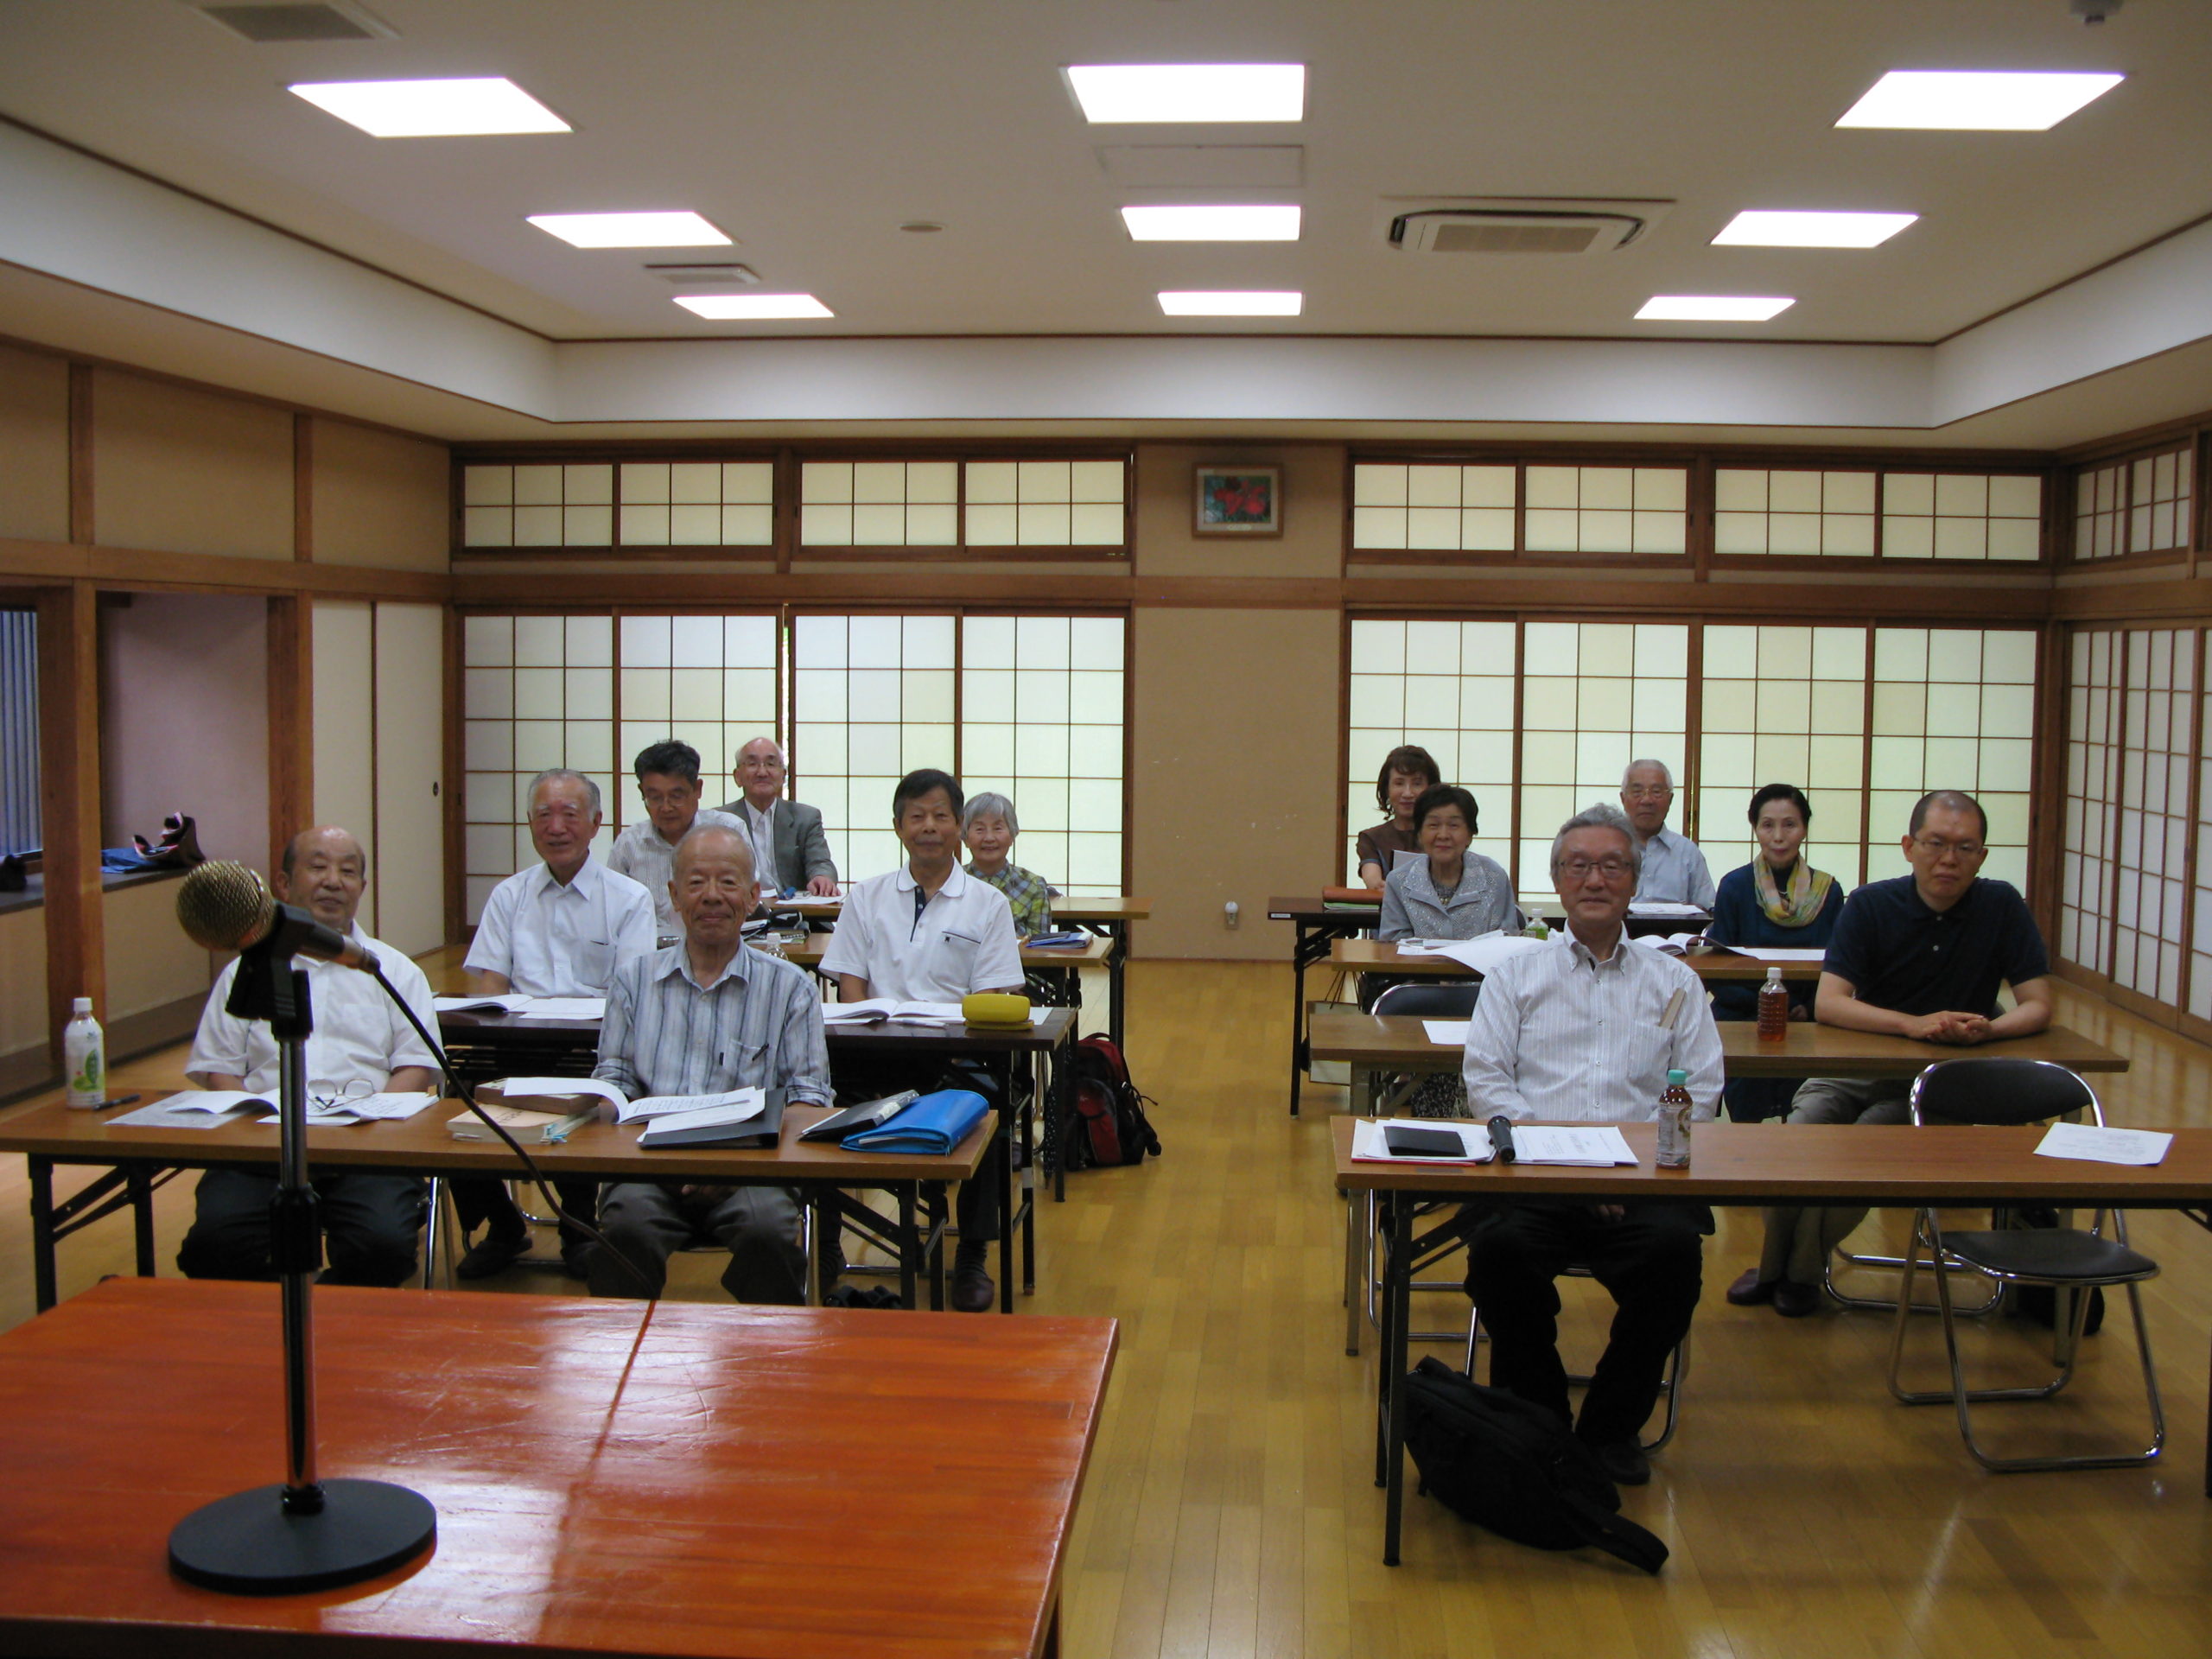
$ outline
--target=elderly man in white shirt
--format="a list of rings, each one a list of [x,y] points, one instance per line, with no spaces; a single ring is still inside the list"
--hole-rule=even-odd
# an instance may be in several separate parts
[[[294,964],[307,972],[314,1028],[305,1047],[305,1069],[309,1096],[335,1098],[350,1093],[433,1090],[438,1077],[435,1055],[372,976],[334,963],[299,957]],[[327,1283],[396,1287],[413,1274],[424,1213],[425,1183],[413,1176],[359,1170],[323,1174],[314,1181],[328,1264],[321,1279]],[[318,922],[353,939],[376,957],[393,987],[427,1027],[435,1020],[430,988],[422,969],[404,954],[365,934],[354,923],[366,881],[365,855],[357,838],[342,828],[325,826],[303,832],[289,843],[270,886],[277,899],[306,908]],[[188,1277],[272,1279],[270,1206],[277,1183],[264,1168],[217,1166],[201,1174],[195,1195],[195,1218],[180,1249],[177,1265]],[[210,994],[188,1063],[187,1075],[201,1088],[247,1090],[276,1099],[280,1052],[266,1022],[235,1018],[225,1007],[238,969],[235,960],[225,968]]]
[[[1652,1119],[1671,1070],[1686,1071],[1694,1119],[1713,1116],[1724,1084],[1721,1047],[1700,979],[1681,960],[1630,944],[1623,922],[1637,882],[1640,847],[1624,816],[1601,804],[1570,818],[1554,842],[1550,868],[1567,918],[1565,939],[1503,963],[1485,978],[1468,1031],[1463,1069],[1471,1116],[1558,1122],[1617,1122]],[[1618,1303],[1609,1343],[1595,1370],[1576,1429],[1621,1484],[1649,1480],[1637,1434],[1654,1406],[1667,1357],[1687,1332],[1701,1290],[1701,1236],[1713,1229],[1708,1208],[1671,1199],[1611,1204],[1553,1200],[1469,1206],[1467,1287],[1492,1338],[1491,1382],[1571,1420],[1567,1377],[1556,1347],[1557,1274],[1570,1264],[1586,1265]]]
[[[900,869],[861,881],[851,888],[819,969],[839,985],[841,1001],[855,1001],[875,996],[952,1003],[976,991],[1020,991],[1024,982],[1018,941],[1007,899],[995,888],[963,871],[957,863],[963,799],[959,783],[943,772],[926,769],[907,774],[893,791],[893,827],[909,857]],[[959,1311],[988,1312],[995,1291],[987,1269],[988,1244],[999,1232],[998,1193],[1003,1146],[995,1138],[975,1179],[962,1185],[957,1200],[960,1235],[951,1290],[951,1305]],[[969,1088],[991,1093],[995,1083],[979,1074],[914,1080],[912,1061],[891,1057],[874,1066],[842,1065],[836,1068],[840,1099],[864,1099],[911,1086]]]
[[[1675,796],[1670,771],[1660,761],[1646,759],[1632,761],[1624,772],[1620,800],[1640,849],[1641,867],[1634,899],[1693,905],[1709,913],[1715,902],[1716,887],[1705,856],[1694,842],[1664,825]]]
[[[600,791],[594,781],[569,768],[541,772],[530,790],[528,828],[542,862],[505,879],[488,896],[465,966],[471,994],[601,997],[622,962],[657,950],[658,927],[652,898],[639,882],[601,866],[591,857],[591,844],[603,821]],[[485,1221],[488,1230],[456,1263],[457,1276],[473,1280],[495,1274],[527,1253],[530,1237],[522,1213],[497,1179],[471,1177],[449,1183],[464,1236]],[[588,1224],[595,1205],[596,1182],[571,1179],[555,1184],[563,1210]],[[561,1230],[563,1265],[574,1279],[586,1277],[585,1235],[564,1224]]]
[[[744,825],[734,816],[713,809],[702,809],[699,753],[690,745],[669,738],[642,749],[633,761],[633,772],[647,816],[627,825],[617,837],[606,861],[608,869],[640,883],[652,899],[659,938],[680,940],[683,929],[678,909],[671,898],[676,849],[695,825],[718,826],[746,833]]]

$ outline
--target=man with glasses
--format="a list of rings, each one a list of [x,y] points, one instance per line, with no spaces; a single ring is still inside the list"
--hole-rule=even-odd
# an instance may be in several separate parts
[[[1600,804],[1567,821],[1554,842],[1550,867],[1567,924],[1563,944],[1509,958],[1487,976],[1470,1024],[1463,1065],[1471,1116],[1560,1123],[1601,1123],[1651,1120],[1674,1068],[1687,1072],[1694,1118],[1713,1117],[1724,1084],[1721,1046],[1700,980],[1683,961],[1629,945],[1624,921],[1637,882],[1641,849],[1624,815]],[[1701,1237],[1713,1228],[1707,1206],[1669,1198],[1612,1204],[1554,1199],[1467,1205],[1467,1288],[1491,1338],[1491,1382],[1571,1421],[1567,1380],[1556,1347],[1557,1275],[1569,1265],[1584,1265],[1615,1299],[1618,1311],[1574,1427],[1619,1484],[1643,1484],[1650,1473],[1637,1436],[1656,1402],[1667,1358],[1687,1332],[1701,1291]]]
[[[782,798],[788,770],[785,753],[773,738],[764,735],[750,741],[738,751],[733,777],[742,793],[718,809],[741,821],[753,846],[760,880],[770,891],[830,898],[837,893],[838,872],[830,854],[819,810]]]
[[[671,898],[676,848],[696,825],[702,823],[744,831],[744,825],[728,813],[701,808],[700,758],[696,748],[671,738],[648,746],[638,753],[632,766],[645,816],[631,823],[618,836],[607,860],[607,868],[641,884],[652,897],[660,938],[680,938],[683,930],[678,909]]]
[[[2017,888],[1977,874],[1986,853],[1986,815],[1971,795],[1936,790],[1916,803],[1901,846],[1912,874],[1867,884],[1850,894],[1828,946],[1816,995],[1815,1017],[1823,1024],[1954,1046],[1973,1046],[2042,1032],[2052,1014],[2048,957],[2039,931]],[[1865,1209],[1769,1209],[1762,1263],[1731,1286],[1727,1299],[1738,1305],[1770,1303],[1784,1317],[1802,1317],[1819,1310],[1827,1254],[1865,1217]],[[1907,1121],[1910,1077],[1866,1080],[1814,1078],[1800,1085],[1787,1121],[1792,1123],[1897,1123]],[[2011,985],[2015,1006],[2000,1013],[1997,994],[2003,984]]]
[[[1688,904],[1710,913],[1715,902],[1715,885],[1704,855],[1694,842],[1664,826],[1675,794],[1669,769],[1657,760],[1643,759],[1632,761],[1624,772],[1620,799],[1640,849],[1641,868],[1635,899]]]

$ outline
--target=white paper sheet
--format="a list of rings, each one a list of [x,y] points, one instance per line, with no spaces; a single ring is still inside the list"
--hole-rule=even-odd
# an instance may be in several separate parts
[[[509,1077],[495,1080],[501,1103],[518,1104],[532,1096],[596,1096],[617,1115],[630,1105],[627,1096],[613,1084],[594,1078],[534,1076]]]
[[[1629,906],[1628,915],[1632,918],[1661,918],[1702,917],[1707,913],[1701,906],[1672,901],[1634,900]]]
[[[194,1091],[183,1092],[106,1121],[108,1128],[126,1127],[170,1129],[209,1130],[239,1119],[232,1115],[238,1107],[247,1103],[264,1107],[270,1103],[262,1097],[228,1091]],[[213,1096],[232,1102],[230,1108],[211,1107],[199,1103]]]
[[[2154,1166],[2163,1161],[2173,1141],[2171,1134],[2054,1122],[2035,1151],[2041,1155],[2129,1166]]]
[[[418,1092],[384,1092],[357,1097],[349,1097],[330,1106],[310,1105],[305,1116],[308,1124],[403,1120],[416,1115],[435,1103],[439,1096],[434,1093]],[[255,1120],[264,1124],[278,1122],[279,1118],[274,1115]]]
[[[518,1011],[533,1000],[525,994],[508,993],[497,995],[458,995],[434,996],[434,1010],[437,1012]]]
[[[559,997],[541,996],[530,998],[525,1006],[518,1011],[521,1018],[527,1019],[600,1020],[604,1018],[607,1000],[602,997]]]
[[[1452,944],[1433,953],[1454,960],[1475,973],[1486,975],[1504,962],[1522,954],[1551,948],[1548,941],[1530,939],[1495,931],[1468,940]]]
[[[1824,961],[1827,953],[1825,948],[1801,948],[1759,947],[1732,944],[1726,947],[1728,950],[1764,963],[1782,963]]]
[[[1427,1041],[1432,1045],[1465,1048],[1471,1020],[1424,1020],[1423,1024]]]
[[[1512,1128],[1516,1160],[1520,1163],[1581,1166],[1634,1166],[1637,1161],[1618,1127],[1610,1124],[1590,1126],[1526,1125],[1517,1123]]]
[[[1395,1163],[1459,1165],[1489,1162],[1494,1154],[1484,1126],[1429,1120],[1363,1118],[1355,1121],[1351,1155],[1355,1160]],[[1465,1157],[1395,1156],[1389,1153],[1384,1135],[1385,1128],[1391,1126],[1431,1130],[1446,1130],[1458,1134],[1467,1151]]]

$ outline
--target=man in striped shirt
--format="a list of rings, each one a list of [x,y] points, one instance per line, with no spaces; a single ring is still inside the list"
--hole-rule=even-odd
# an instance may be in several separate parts
[[[1567,821],[1553,843],[1551,873],[1567,913],[1567,937],[1557,945],[1508,959],[1486,977],[1470,1024],[1463,1066],[1471,1116],[1554,1122],[1618,1122],[1651,1119],[1672,1068],[1687,1072],[1694,1118],[1713,1117],[1724,1084],[1721,1047],[1700,979],[1684,962],[1630,944],[1623,922],[1638,880],[1642,849],[1625,815],[1599,804]],[[1467,1287],[1492,1338],[1492,1382],[1572,1420],[1566,1374],[1556,1348],[1557,1274],[1569,1265],[1585,1265],[1613,1296],[1618,1309],[1575,1427],[1618,1483],[1640,1484],[1649,1478],[1637,1434],[1654,1406],[1667,1357],[1687,1332],[1701,1290],[1701,1236],[1713,1230],[1706,1205],[1668,1200],[1606,1204],[1561,1199],[1469,1207]]]
[[[683,925],[683,943],[622,963],[610,985],[595,1075],[630,1096],[716,1094],[751,1086],[783,1088],[787,1104],[829,1104],[832,1100],[819,999],[805,971],[745,947],[739,930],[755,901],[753,851],[743,832],[721,824],[696,825],[676,849],[670,895]],[[799,1305],[805,1294],[798,1196],[783,1186],[626,1182],[609,1185],[601,1195],[599,1225],[620,1259],[594,1244],[586,1264],[591,1293],[601,1296],[658,1295],[664,1283],[666,1258],[676,1249],[711,1237],[732,1251],[721,1283],[739,1301]]]

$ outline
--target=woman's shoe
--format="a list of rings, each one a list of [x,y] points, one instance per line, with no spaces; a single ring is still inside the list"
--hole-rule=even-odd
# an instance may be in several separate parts
[[[1825,1300],[1820,1286],[1802,1284],[1785,1279],[1776,1282],[1772,1288],[1771,1299],[1775,1312],[1783,1318],[1796,1319],[1807,1317],[1819,1312]]]
[[[1725,1294],[1726,1301],[1732,1305],[1742,1306],[1764,1305],[1775,1300],[1777,1281],[1761,1281],[1758,1268],[1747,1270],[1728,1287]]]

